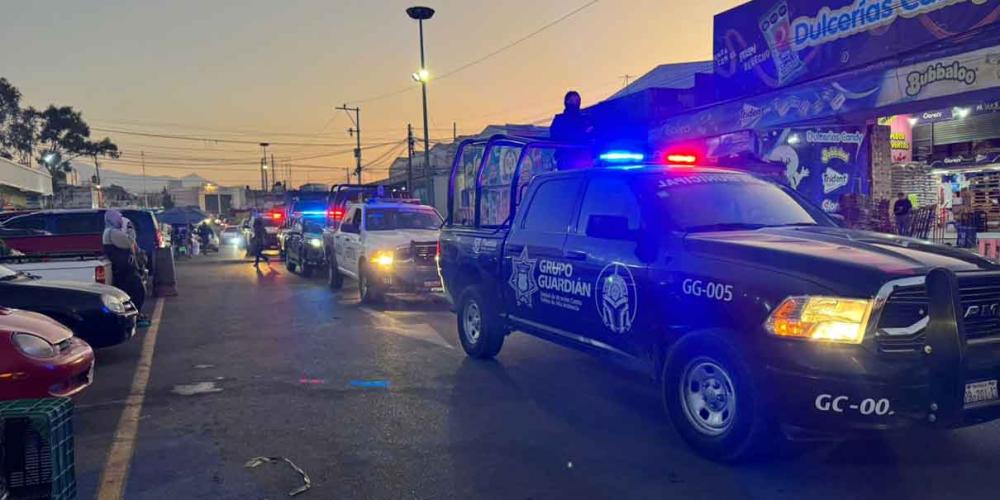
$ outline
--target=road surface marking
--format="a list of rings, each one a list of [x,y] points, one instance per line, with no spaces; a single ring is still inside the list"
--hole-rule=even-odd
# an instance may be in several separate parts
[[[149,379],[158,332],[162,318],[164,299],[160,298],[155,303],[151,324],[146,333],[130,391],[117,427],[101,476],[96,497],[99,500],[118,500],[123,498],[130,465],[134,452],[140,418],[145,394]]]
[[[374,320],[374,325],[378,330],[406,337],[431,343],[449,349],[455,349],[452,345],[448,343],[438,331],[430,325],[426,323],[410,323],[401,321],[387,314],[374,311],[363,307],[358,309],[370,316]]]

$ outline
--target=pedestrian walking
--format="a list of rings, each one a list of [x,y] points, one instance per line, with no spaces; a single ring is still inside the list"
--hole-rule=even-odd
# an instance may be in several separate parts
[[[253,226],[253,232],[252,241],[254,256],[255,258],[254,267],[258,269],[260,260],[263,260],[270,266],[269,258],[263,254],[264,249],[266,246],[266,229],[263,220],[258,217],[254,219]]]
[[[911,220],[913,207],[911,202],[904,192],[899,192],[896,200],[893,206],[893,210],[896,223],[897,234],[905,236],[909,235],[910,224]]]
[[[118,210],[106,210],[105,215],[105,229],[102,235],[102,243],[104,252],[112,263],[112,270],[113,284],[128,294],[139,313],[138,326],[149,326],[149,319],[142,312],[146,294],[145,286],[142,280],[137,259],[135,242],[129,236],[124,218]]]

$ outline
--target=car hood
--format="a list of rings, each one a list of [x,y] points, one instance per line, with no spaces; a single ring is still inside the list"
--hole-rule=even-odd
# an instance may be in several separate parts
[[[373,250],[380,249],[394,248],[399,246],[408,245],[412,242],[437,242],[439,238],[439,230],[395,230],[393,231],[377,231],[367,232],[365,236],[366,247]]]
[[[62,290],[67,290],[90,293],[101,295],[111,295],[123,301],[129,300],[129,296],[123,291],[115,287],[98,283],[90,283],[70,281],[37,279],[33,280],[24,280],[17,283],[27,286],[35,286],[45,288],[54,288]]]
[[[73,337],[72,331],[54,320],[44,315],[23,310],[0,308],[0,331],[29,333],[43,338],[54,345]]]
[[[969,251],[934,244],[921,240],[871,232],[828,227],[799,227],[795,228],[767,228],[750,231],[732,231],[688,234],[685,239],[687,249],[696,254],[746,262],[752,265],[771,267],[783,272],[806,275],[821,281],[835,282],[864,277],[871,280],[883,282],[895,278],[925,274],[933,268],[945,268],[955,271],[994,270],[1000,267]]]

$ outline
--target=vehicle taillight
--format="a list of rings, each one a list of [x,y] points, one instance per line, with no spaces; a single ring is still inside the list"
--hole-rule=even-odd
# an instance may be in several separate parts
[[[270,218],[274,220],[280,220],[283,218],[283,214],[280,212],[271,212],[270,214]]]
[[[163,246],[163,235],[161,231],[160,230],[156,230],[154,231],[155,243],[155,247],[158,248],[162,248]]]
[[[440,256],[441,254],[441,243],[439,239],[436,244],[436,249],[435,254],[436,256]]]
[[[95,266],[95,282],[105,284],[107,284],[106,270],[104,266]]]

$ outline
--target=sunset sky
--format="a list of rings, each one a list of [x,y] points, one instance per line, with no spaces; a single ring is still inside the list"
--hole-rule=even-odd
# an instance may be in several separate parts
[[[32,105],[65,104],[80,109],[98,136],[108,135],[123,148],[122,160],[104,164],[116,170],[139,173],[140,150],[145,152],[148,173],[179,176],[194,172],[225,184],[258,184],[259,147],[254,144],[224,143],[207,139],[297,144],[270,147],[276,158],[293,163],[293,183],[343,181],[345,167],[353,166],[349,117],[333,108],[344,103],[360,105],[364,143],[366,163],[383,158],[370,167],[366,179],[383,178],[390,160],[402,151],[407,121],[421,127],[420,89],[409,77],[419,66],[417,25],[403,11],[414,2],[395,0],[174,0],[170,2],[125,0],[11,2],[0,21],[0,75],[9,79]],[[639,76],[658,64],[710,59],[712,15],[744,2],[734,0],[600,0],[554,26],[485,61],[429,83],[431,140],[451,141],[452,122],[457,122],[459,134],[475,133],[489,123],[526,123],[543,121],[561,108],[561,96],[569,87],[581,90],[586,106],[604,98],[622,86],[624,74]],[[527,35],[593,0],[427,0],[438,12],[425,26],[428,64],[432,77],[453,71]],[[109,130],[203,138],[195,141],[127,135]]]

